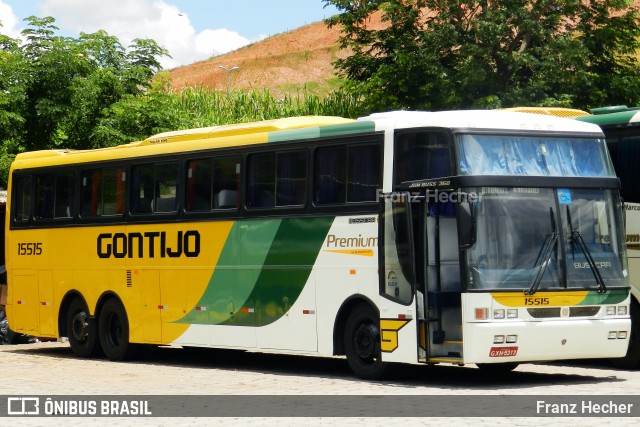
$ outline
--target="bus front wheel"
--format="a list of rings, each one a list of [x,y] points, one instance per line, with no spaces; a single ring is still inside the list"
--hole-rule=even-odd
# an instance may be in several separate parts
[[[381,358],[379,320],[376,310],[368,304],[363,303],[356,306],[350,314],[345,325],[344,342],[345,352],[349,366],[356,376],[364,379],[373,380],[382,378],[386,372],[388,367],[388,363],[383,362]]]
[[[100,342],[105,355],[109,360],[116,361],[120,361],[128,359],[133,355],[133,345],[129,343],[129,324],[125,309],[119,301],[115,299],[109,299],[104,304],[100,312],[98,326]]]
[[[66,313],[66,327],[67,335],[71,349],[78,356],[83,358],[97,356],[100,352],[100,345],[95,320],[89,316],[89,311],[84,301],[81,298],[77,297],[72,300]]]

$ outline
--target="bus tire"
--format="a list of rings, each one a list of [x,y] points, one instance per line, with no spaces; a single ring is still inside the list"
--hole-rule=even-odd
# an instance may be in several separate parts
[[[88,308],[82,298],[76,297],[71,302],[66,313],[66,329],[70,347],[76,356],[86,358],[96,356],[100,354],[100,344],[95,319],[90,317]]]
[[[482,363],[476,364],[479,369],[484,373],[492,375],[504,375],[514,370],[519,364],[516,362],[507,362],[503,363]]]
[[[382,378],[388,369],[388,363],[382,361],[380,343],[379,316],[374,308],[370,304],[362,303],[354,307],[345,324],[344,343],[345,352],[349,366],[354,374],[360,378],[370,380],[376,380]]]
[[[129,324],[125,309],[119,301],[112,297],[105,302],[100,311],[98,327],[100,342],[103,351],[107,359],[114,361],[121,361],[129,359],[133,356],[134,346],[129,343]]]
[[[620,358],[614,358],[610,359],[611,366],[621,369],[637,369],[640,365],[640,304],[633,297],[630,306],[631,330],[629,336],[629,346],[626,355]]]

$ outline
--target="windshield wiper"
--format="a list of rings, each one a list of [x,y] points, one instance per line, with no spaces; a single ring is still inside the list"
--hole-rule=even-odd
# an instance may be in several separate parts
[[[573,249],[573,245],[576,244],[583,254],[593,274],[598,286],[598,293],[605,293],[607,289],[597,266],[590,252],[581,235],[580,231],[573,228],[569,206],[567,204],[567,217],[571,238],[572,251]],[[575,259],[575,254],[573,254],[573,255]]]
[[[553,250],[558,239],[558,234],[553,210],[550,206],[550,216],[552,232],[547,235],[536,259],[535,265],[540,267],[529,289],[523,292],[527,295],[534,295],[541,282],[547,267],[551,260]],[[541,259],[543,263],[540,263]]]

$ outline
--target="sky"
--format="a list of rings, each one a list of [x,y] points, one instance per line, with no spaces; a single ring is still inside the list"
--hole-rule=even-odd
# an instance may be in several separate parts
[[[0,0],[0,33],[17,38],[25,27],[24,18],[33,15],[39,17],[52,16],[56,20],[55,24],[61,31],[56,35],[76,37],[82,32],[91,33],[101,29],[116,37],[126,46],[135,38],[151,38],[168,50],[172,58],[161,58],[162,67],[168,69],[202,60],[234,50],[267,37],[327,18],[339,12],[332,6],[326,8],[323,0],[94,0]]]

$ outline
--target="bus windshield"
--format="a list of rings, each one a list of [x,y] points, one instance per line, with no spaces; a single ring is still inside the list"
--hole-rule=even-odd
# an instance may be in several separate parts
[[[457,143],[460,175],[503,175],[595,177],[614,177],[615,173],[607,152],[604,140],[595,138],[577,138],[546,136],[494,135],[467,134],[458,136]]]
[[[533,188],[484,187],[467,189],[478,196],[475,205],[476,243],[467,252],[468,289],[517,289],[532,293],[541,290],[556,290],[568,288],[593,289],[603,290],[607,287],[627,286],[627,278],[624,242],[620,225],[622,221],[611,206],[620,206],[620,201],[615,192],[608,190]]]

